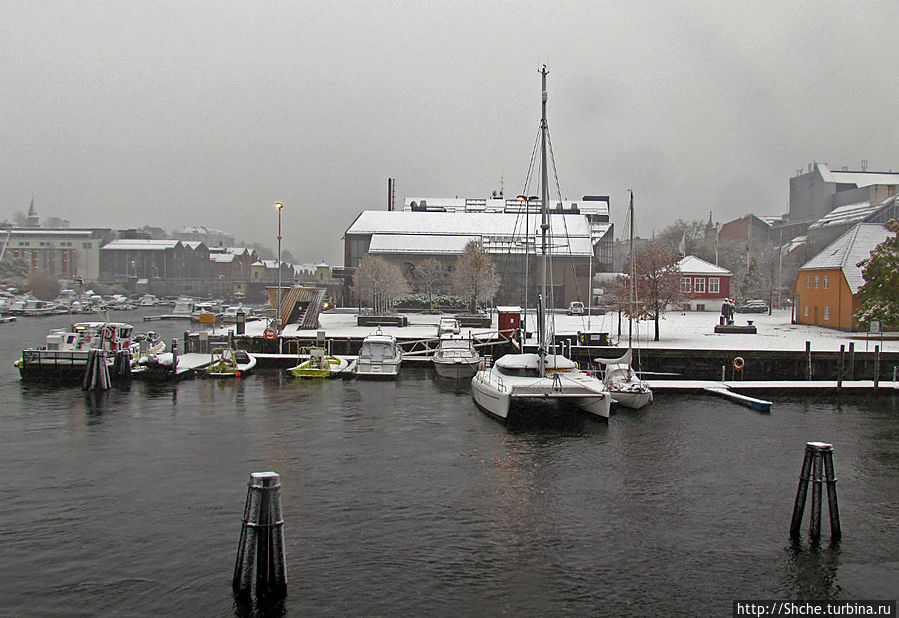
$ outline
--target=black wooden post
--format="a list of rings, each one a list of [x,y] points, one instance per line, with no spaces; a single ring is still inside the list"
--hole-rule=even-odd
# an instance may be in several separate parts
[[[811,345],[810,341],[806,341],[806,348],[807,366],[806,368],[807,380],[812,380],[812,362]]]
[[[255,565],[255,589],[257,597],[264,596],[282,597],[286,595],[286,563],[284,549],[283,524],[280,496],[280,476],[274,472],[251,473],[238,551],[232,584],[236,595],[245,597],[250,595],[253,581],[253,570]]]
[[[874,359],[874,387],[876,390],[879,386],[880,362],[880,346],[876,344],[874,351],[875,358]]]
[[[830,523],[831,527],[831,541],[838,541],[841,537],[841,528],[836,488],[836,480],[833,459],[833,447],[828,445],[824,450],[824,463],[825,481],[827,485]]]
[[[796,495],[792,517],[790,530],[791,536],[798,536],[800,531],[807,495],[808,486],[814,454],[813,450],[807,444],[799,478],[799,482]]]
[[[820,536],[822,501],[822,484],[826,483],[831,529],[831,541],[838,541],[841,536],[841,529],[836,489],[836,481],[832,458],[833,448],[831,444],[810,441],[806,446],[791,522],[790,533],[793,537],[799,536],[809,482],[812,481],[812,491],[809,535],[812,540],[818,540]]]
[[[843,375],[844,371],[844,361],[845,345],[841,345],[840,348],[839,364],[838,369],[837,387],[837,391],[840,392],[842,388]]]
[[[848,380],[854,380],[854,342],[849,342],[849,373]]]
[[[821,456],[820,449],[816,448],[814,455],[812,467],[812,490],[810,520],[809,535],[812,540],[816,540],[820,538],[820,531],[822,503],[821,502],[822,494],[823,472],[823,459]]]

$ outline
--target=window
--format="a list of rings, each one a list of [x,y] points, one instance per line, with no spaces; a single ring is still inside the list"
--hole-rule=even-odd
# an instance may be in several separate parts
[[[699,293],[705,293],[705,277],[696,277],[693,281],[694,288],[694,292]]]
[[[829,276],[824,276],[823,279],[823,288],[825,289],[829,289]]]
[[[817,289],[819,288],[819,276],[816,275],[814,278],[814,288]]]
[[[81,247],[84,249],[91,249],[92,247],[92,243],[88,242],[82,243],[83,246]]]
[[[808,309],[808,305],[804,306],[804,317],[808,317],[809,314]]]
[[[691,291],[691,278],[689,277],[683,277],[682,280],[682,292],[685,293],[690,293]]]
[[[719,278],[715,277],[711,277],[708,281],[708,289],[709,293],[713,293],[715,294],[719,293],[720,288],[719,287]]]
[[[807,275],[806,280],[806,287],[808,290],[811,286],[811,277]]]
[[[824,320],[829,322],[830,318],[830,313],[829,306],[825,306],[824,309]]]

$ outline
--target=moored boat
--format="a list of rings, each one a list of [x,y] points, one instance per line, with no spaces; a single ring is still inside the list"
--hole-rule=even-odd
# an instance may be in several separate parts
[[[359,355],[354,365],[353,374],[358,377],[372,377],[395,378],[398,374],[402,358],[402,352],[393,336],[381,333],[380,328],[376,333],[368,336],[363,340]]]
[[[471,340],[460,335],[444,335],[440,340],[438,347],[432,358],[435,369],[439,376],[452,379],[472,378],[476,372],[481,361],[481,357],[475,349]]]
[[[115,359],[124,353],[130,358],[133,350],[132,346],[133,328],[130,324],[115,322],[98,322],[75,323],[70,330],[54,329],[49,332],[43,346],[23,349],[21,357],[14,363],[23,379],[48,379],[52,381],[79,380],[86,369],[91,350],[99,350],[104,353],[110,366],[114,363]]]
[[[541,237],[543,277],[540,282],[540,293],[537,300],[537,353],[506,354],[495,362],[485,359],[484,367],[476,372],[471,382],[473,399],[481,409],[503,420],[507,419],[514,404],[540,405],[551,402],[571,404],[597,417],[609,418],[612,398],[607,388],[597,377],[580,369],[577,363],[561,355],[549,352],[553,333],[548,332],[546,304],[547,281],[546,273],[551,271],[551,252],[547,236],[551,233],[548,209],[549,197],[547,163],[548,128],[546,118],[546,77],[548,73],[544,65],[542,71],[542,114],[540,130],[541,166]],[[525,230],[530,237],[531,230]]]
[[[217,348],[212,350],[212,357],[210,363],[206,369],[206,373],[207,377],[218,378],[239,378],[248,374],[256,365],[257,361],[254,356],[243,350],[237,350],[230,348]]]
[[[287,369],[287,372],[294,377],[307,378],[329,378],[338,376],[344,373],[349,368],[349,362],[347,359],[327,354],[323,348],[317,347],[309,349],[308,358],[294,367]]]

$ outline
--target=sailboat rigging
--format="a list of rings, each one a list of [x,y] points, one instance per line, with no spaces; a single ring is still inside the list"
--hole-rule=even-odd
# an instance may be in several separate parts
[[[502,419],[507,419],[514,403],[523,405],[551,402],[572,404],[595,416],[608,419],[611,405],[610,392],[597,377],[581,370],[575,362],[560,354],[551,353],[552,332],[547,333],[547,280],[551,277],[549,237],[550,230],[547,158],[548,125],[547,120],[547,96],[546,79],[548,72],[545,64],[540,71],[542,78],[542,110],[540,128],[541,166],[541,209],[540,228],[542,257],[541,266],[540,292],[537,299],[537,353],[524,353],[506,354],[491,364],[487,363],[472,377],[472,395],[477,405],[487,412]]]
[[[639,409],[653,402],[653,393],[647,382],[638,377],[632,366],[633,343],[632,339],[633,315],[636,309],[636,273],[634,247],[634,215],[633,192],[630,192],[629,218],[630,228],[629,242],[630,268],[628,286],[629,295],[628,324],[628,350],[622,357],[615,359],[595,359],[601,364],[605,365],[603,382],[610,391],[613,397],[621,406],[634,409]]]

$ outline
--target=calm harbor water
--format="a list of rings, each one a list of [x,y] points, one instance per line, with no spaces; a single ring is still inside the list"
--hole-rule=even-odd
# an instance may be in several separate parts
[[[713,398],[664,395],[643,412],[621,410],[607,422],[547,411],[538,423],[499,424],[474,407],[467,384],[446,383],[424,368],[404,370],[397,382],[298,382],[267,369],[236,382],[198,380],[172,384],[133,383],[104,394],[85,394],[78,388],[21,383],[12,364],[22,347],[39,343],[49,328],[70,323],[71,317],[22,320],[0,326],[0,471],[6,481],[0,488],[0,615],[227,616],[247,610],[233,605],[231,581],[249,472],[273,470],[281,474],[289,585],[283,615],[730,615],[733,598],[895,598],[899,577],[899,408],[896,399],[834,401],[778,399],[768,416]],[[826,513],[820,548],[804,539],[792,546],[787,532],[806,441],[833,442],[843,529],[843,543],[831,548]],[[167,341],[183,332],[185,323],[142,323],[137,312],[117,317],[164,332]]]

